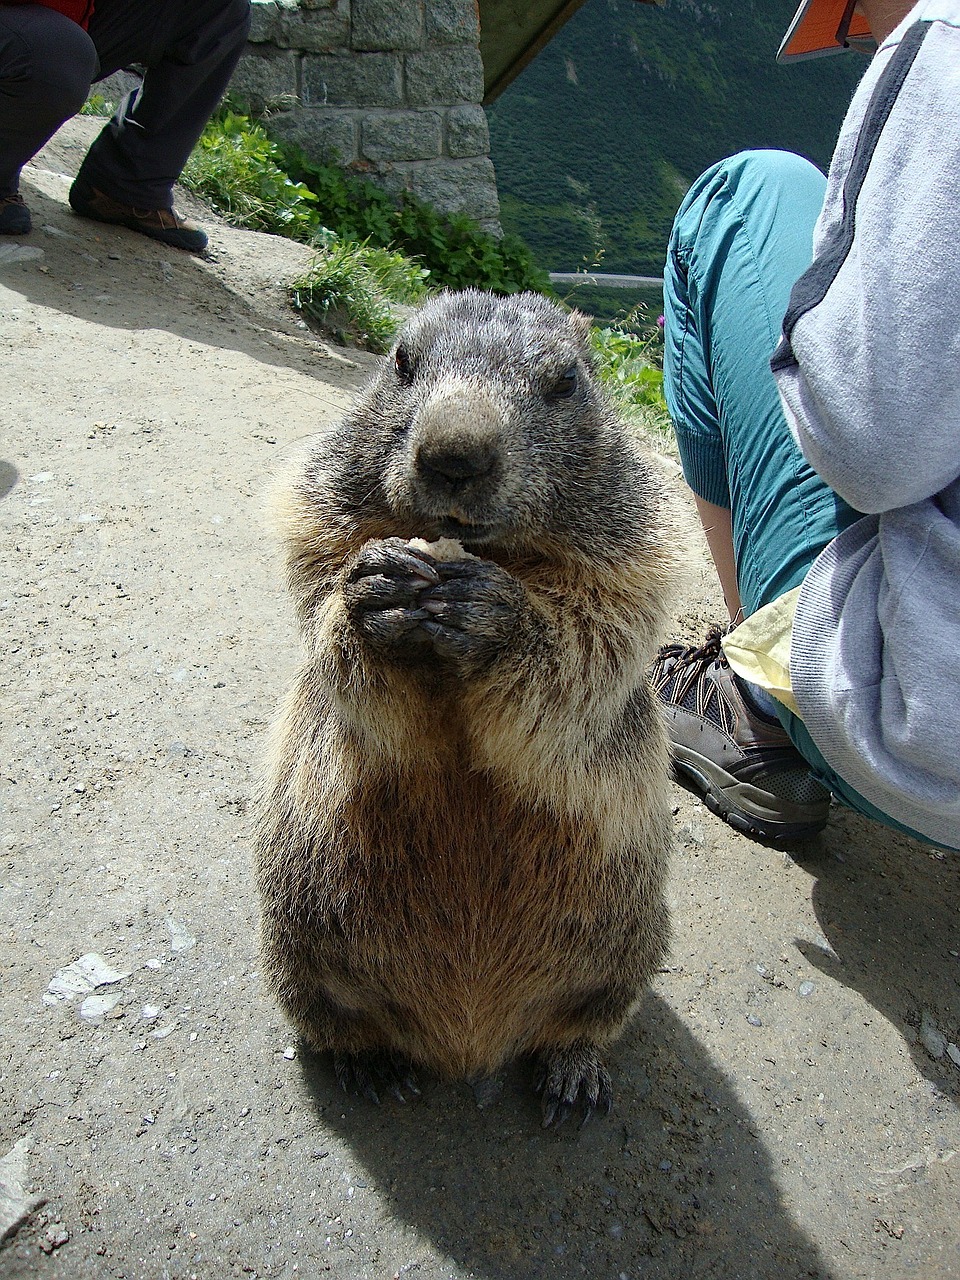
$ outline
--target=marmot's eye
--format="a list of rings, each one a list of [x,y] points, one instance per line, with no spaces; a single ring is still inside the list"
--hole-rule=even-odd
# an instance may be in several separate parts
[[[413,379],[413,369],[409,354],[404,346],[398,346],[395,356],[395,367],[398,378],[406,385],[410,385]]]
[[[578,387],[578,375],[576,365],[572,365],[564,371],[548,390],[547,395],[549,399],[563,399],[572,397]]]

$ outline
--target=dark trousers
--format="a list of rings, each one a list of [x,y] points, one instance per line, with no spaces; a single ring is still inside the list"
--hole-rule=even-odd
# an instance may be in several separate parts
[[[81,109],[92,83],[134,63],[145,69],[142,84],[122,101],[115,114],[94,142],[80,169],[85,179],[110,196],[144,209],[171,207],[173,187],[205,125],[223,95],[245,45],[250,19],[250,0],[98,0],[88,33],[56,10],[33,4],[0,5],[0,197],[18,190],[20,170],[68,118]]]

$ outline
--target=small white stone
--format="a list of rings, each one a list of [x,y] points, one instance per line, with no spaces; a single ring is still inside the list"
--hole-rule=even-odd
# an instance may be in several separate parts
[[[58,1000],[68,1000],[80,995],[86,995],[99,986],[114,984],[129,976],[129,971],[119,971],[112,969],[97,953],[88,953],[71,964],[58,971],[50,981],[44,999],[45,1003],[54,1003]]]
[[[196,946],[197,940],[182,923],[169,915],[166,919],[166,924],[171,937],[171,950],[176,954],[180,954],[189,950]]]
[[[80,1017],[89,1020],[100,1018],[113,1009],[119,1002],[121,998],[121,992],[111,992],[113,993],[94,994],[87,997],[82,1003],[79,1010]]]

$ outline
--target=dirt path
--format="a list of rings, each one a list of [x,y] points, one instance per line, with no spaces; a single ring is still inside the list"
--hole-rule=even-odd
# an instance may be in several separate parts
[[[327,1065],[302,1052],[265,992],[258,973],[247,811],[265,723],[298,658],[293,624],[259,512],[263,487],[281,452],[347,403],[371,359],[320,346],[285,309],[278,281],[304,261],[306,251],[282,241],[210,225],[213,257],[205,262],[73,217],[65,195],[92,123],[72,122],[28,170],[25,190],[39,229],[25,242],[44,256],[0,263],[2,609],[2,881],[0,885],[0,1233],[40,1197],[45,1201],[0,1250],[0,1277],[202,1279],[230,1276],[513,1280],[723,1277],[939,1280],[960,1276],[960,1054],[960,864],[840,812],[824,836],[793,859],[737,836],[676,789],[675,941],[669,964],[612,1060],[619,1101],[609,1121],[543,1134],[523,1070],[507,1073],[493,1097],[428,1082],[421,1101],[372,1109],[337,1092]],[[678,630],[690,636],[720,613],[700,542],[692,539],[690,592],[677,605]]]

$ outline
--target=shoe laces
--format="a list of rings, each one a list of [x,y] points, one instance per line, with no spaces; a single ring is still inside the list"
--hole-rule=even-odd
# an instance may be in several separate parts
[[[717,662],[721,665],[728,665],[722,650],[722,641],[727,631],[715,624],[709,628],[702,644],[693,646],[684,646],[680,644],[669,644],[661,647],[657,654],[657,661],[661,662],[672,658],[672,669],[675,671],[682,667],[708,665],[713,662]]]
[[[715,623],[709,628],[702,644],[690,646],[675,643],[662,646],[658,652],[652,671],[652,684],[655,691],[666,703],[685,706],[690,698],[695,698],[698,712],[707,713],[706,703],[715,702],[719,704],[713,717],[728,728],[734,717],[715,682],[702,683],[701,676],[712,665],[718,670],[730,667],[721,647],[726,630]]]

